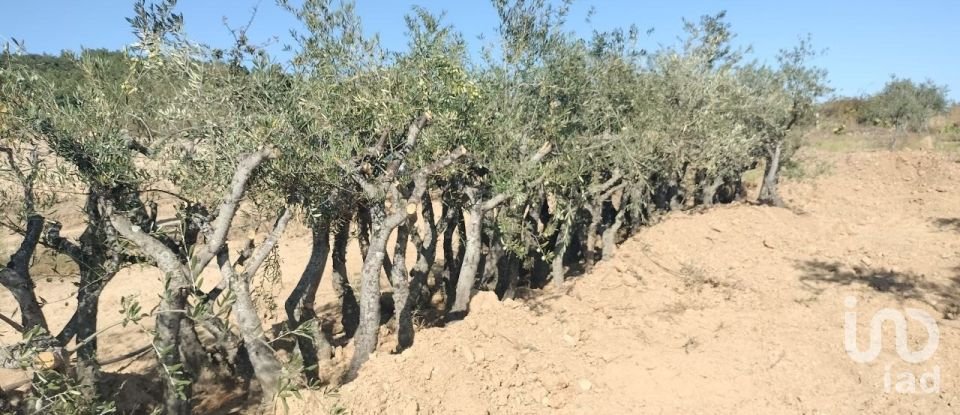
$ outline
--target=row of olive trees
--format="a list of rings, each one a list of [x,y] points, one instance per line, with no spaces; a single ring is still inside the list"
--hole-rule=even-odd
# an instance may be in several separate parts
[[[722,13],[685,24],[688,36],[683,44],[650,52],[639,48],[639,33],[634,27],[580,38],[563,28],[568,7],[539,0],[493,1],[500,20],[497,43],[473,61],[460,34],[424,9],[414,9],[407,19],[410,46],[402,53],[386,51],[365,33],[350,3],[316,0],[279,4],[298,18],[293,58],[280,63],[248,41],[244,28],[234,30],[236,45],[228,50],[209,49],[186,38],[173,0],[151,4],[138,2],[131,20],[138,39],[123,55],[84,54],[70,59],[80,77],[67,84],[8,54],[0,63],[0,112],[7,188],[19,189],[4,224],[24,236],[0,280],[18,300],[26,341],[5,353],[25,355],[27,350],[52,349],[64,359],[77,348],[76,376],[88,400],[104,399],[97,355],[97,303],[104,286],[124,267],[134,264],[155,267],[164,273],[164,293],[152,316],[153,349],[165,385],[162,406],[168,414],[190,413],[193,386],[199,380],[240,376],[257,381],[266,406],[308,382],[329,382],[319,371],[332,358],[332,333],[321,326],[315,303],[322,272],[329,261],[345,339],[355,344],[346,379],[353,378],[380,343],[382,274],[392,287],[398,352],[414,344],[414,314],[431,308],[431,297],[442,294],[447,321],[464,317],[476,288],[510,298],[519,286],[561,285],[572,266],[589,268],[659,212],[730,201],[742,196],[741,175],[759,164],[766,167],[759,201],[779,206],[779,168],[795,149],[794,139],[824,88],[824,72],[806,65],[812,53],[807,43],[783,52],[775,67],[746,61]],[[296,287],[283,302],[288,332],[295,338],[302,377],[286,370],[260,317],[256,279],[270,277],[276,246],[289,222],[297,218],[310,227],[312,250]],[[80,267],[77,314],[60,334],[51,336],[35,292],[29,266],[39,244],[69,257]],[[73,189],[83,194],[86,230],[77,241],[59,236],[59,224],[46,218],[56,202],[37,188]],[[263,237],[238,243],[231,235],[241,204],[253,207],[273,224]],[[346,270],[348,241],[357,238],[364,263],[360,270]],[[144,315],[135,301],[127,301],[124,324],[139,324]],[[174,224],[158,220],[158,202],[177,204]],[[210,266],[219,271],[221,282],[204,292],[201,273]]]

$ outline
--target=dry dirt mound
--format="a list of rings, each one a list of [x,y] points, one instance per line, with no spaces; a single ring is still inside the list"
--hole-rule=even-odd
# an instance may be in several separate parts
[[[875,153],[817,156],[829,166],[827,175],[783,186],[791,210],[744,205],[723,206],[704,213],[676,213],[624,243],[615,260],[601,263],[594,272],[567,284],[562,292],[532,292],[525,299],[499,303],[484,293],[474,298],[471,314],[462,322],[419,332],[415,346],[401,355],[389,355],[386,346],[362,371],[359,379],[333,392],[311,394],[292,404],[294,413],[332,413],[345,409],[353,413],[467,413],[957,413],[960,409],[960,325],[956,320],[960,287],[960,163],[931,153]],[[936,318],[940,343],[932,358],[916,365],[904,362],[895,351],[893,325],[884,326],[882,354],[870,363],[855,363],[844,349],[844,312],[857,311],[859,348],[866,349],[871,315],[883,308],[918,307]],[[934,386],[932,374],[919,382],[924,373],[939,372],[939,392],[908,394],[895,391],[907,371],[918,377],[918,388]],[[921,349],[927,340],[923,326],[909,319],[909,349]],[[858,299],[854,308],[844,306],[847,295]]]

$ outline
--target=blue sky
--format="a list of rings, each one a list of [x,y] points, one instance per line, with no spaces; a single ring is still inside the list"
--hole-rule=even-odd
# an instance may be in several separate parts
[[[681,18],[693,19],[725,9],[740,43],[752,45],[759,60],[772,60],[778,49],[794,45],[799,37],[811,34],[816,47],[828,50],[816,63],[829,71],[830,82],[840,95],[854,95],[875,92],[894,74],[919,80],[928,78],[948,86],[952,100],[960,100],[960,25],[956,20],[960,13],[960,1],[950,0],[930,1],[859,0],[841,1],[810,0],[784,2],[772,0],[706,1],[579,0],[575,4],[569,23],[570,29],[587,34],[592,28],[607,29],[635,23],[643,29],[654,28],[654,33],[644,41],[644,48],[653,49],[659,44],[672,43],[681,32]],[[132,11],[132,0],[0,0],[0,42],[12,37],[26,41],[28,51],[56,53],[63,49],[96,48],[119,48],[133,40],[125,19]],[[496,14],[487,0],[458,1],[422,0],[415,1],[357,0],[357,9],[368,32],[378,32],[389,49],[402,49],[406,43],[403,17],[415,3],[437,12],[447,11],[447,21],[460,30],[474,48],[481,44],[475,37],[484,33],[491,35],[496,24]],[[280,35],[280,44],[294,21],[270,0],[180,0],[179,10],[184,13],[187,31],[194,39],[215,45],[228,45],[230,38],[223,24],[224,16],[235,26],[245,24],[254,6],[261,5],[249,35],[262,41]],[[590,6],[597,8],[590,26],[584,21]]]

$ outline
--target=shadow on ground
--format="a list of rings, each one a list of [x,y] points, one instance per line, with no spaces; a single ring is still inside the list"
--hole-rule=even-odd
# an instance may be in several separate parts
[[[840,262],[831,262],[816,260],[800,262],[796,267],[803,272],[799,280],[811,291],[818,295],[825,290],[822,284],[831,284],[845,286],[860,286],[869,288],[879,293],[886,294],[900,302],[907,300],[914,300],[922,302],[941,312],[944,319],[957,319],[960,315],[960,267],[955,269],[956,274],[951,278],[949,283],[941,283],[930,281],[925,277],[911,272],[903,272],[857,265],[847,265]]]
[[[939,228],[943,230],[948,230],[958,232],[960,232],[960,218],[936,218],[931,221]]]

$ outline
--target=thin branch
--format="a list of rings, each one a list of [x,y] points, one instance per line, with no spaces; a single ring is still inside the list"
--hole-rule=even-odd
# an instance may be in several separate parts
[[[25,328],[21,325],[13,320],[5,316],[4,314],[0,313],[0,321],[2,321],[12,327],[12,328],[20,333],[24,333],[25,332]]]
[[[68,256],[76,262],[84,262],[84,256],[80,247],[71,241],[61,236],[60,233],[63,225],[59,222],[54,221],[49,223],[45,239],[40,242],[45,246]]]
[[[506,193],[500,193],[482,204],[481,209],[485,212],[493,209],[512,197]]]
[[[531,168],[540,163],[552,150],[552,143],[548,142],[545,142],[536,153],[533,154],[528,161],[528,167]],[[495,208],[513,197],[513,194],[501,193],[483,203],[481,207],[482,211],[486,212]],[[541,178],[530,183],[531,186],[536,186],[543,178],[542,176]]]
[[[467,154],[467,151],[465,147],[461,145],[441,159],[420,169],[415,176],[415,182],[418,187],[420,187],[422,182],[425,191],[426,183],[426,179],[438,171],[450,165]]]
[[[616,192],[626,187],[627,183],[624,182],[612,187],[602,194],[597,200],[604,201],[608,199]]]
[[[545,156],[549,154],[552,149],[552,143],[546,141],[541,147],[530,159],[528,162],[531,164],[535,164],[540,162]]]
[[[429,113],[424,113],[408,126],[406,140],[403,146],[393,155],[393,159],[386,170],[383,181],[391,182],[398,172],[400,167],[409,153],[415,146],[420,134],[426,126],[428,126],[432,120],[432,115]]]
[[[285,230],[287,225],[293,216],[292,211],[289,207],[285,207],[280,215],[277,219],[272,230],[268,235],[264,242],[256,249],[249,262],[245,263],[244,267],[243,278],[251,278],[257,271],[277,244]]]

